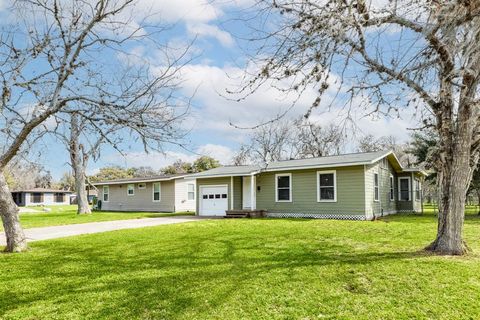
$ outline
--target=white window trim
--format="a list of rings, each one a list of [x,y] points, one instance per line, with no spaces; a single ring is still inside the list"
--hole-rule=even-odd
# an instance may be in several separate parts
[[[126,187],[127,191],[127,196],[134,196],[135,194],[135,184],[127,184],[127,189]],[[129,187],[132,186],[133,186],[133,193],[131,194],[129,194]]]
[[[292,184],[293,186],[292,178],[292,174],[290,173],[283,173],[281,174],[275,174],[275,202],[292,202]],[[284,177],[287,176],[289,177],[289,200],[279,200],[278,197],[278,178],[280,177]]]
[[[373,178],[374,186],[374,194],[373,192],[374,198],[374,202],[379,202],[380,200],[380,176],[378,172],[374,172],[373,174],[374,180]],[[377,196],[378,194],[378,198],[375,198],[375,190],[378,189]],[[378,184],[376,187],[375,182],[375,176],[377,176],[377,180]]]
[[[331,202],[329,203],[337,202],[337,185],[336,174],[336,170],[328,170],[326,171],[317,171],[316,177],[317,183],[317,202]],[[330,174],[333,173],[334,175],[334,199],[330,200],[331,199],[320,199],[320,174]]]
[[[395,201],[395,193],[394,176],[392,175],[390,175],[389,182],[389,200],[391,201]],[[393,189],[393,193],[392,191]]]
[[[187,183],[187,200],[190,201],[194,201],[195,199],[195,184],[191,183]],[[193,199],[189,199],[189,193],[193,193]],[[193,191],[189,191],[189,187],[190,185],[193,186]]]
[[[421,191],[420,179],[416,178],[414,180],[413,191],[414,189],[414,200],[417,201],[421,201]],[[417,200],[417,191],[419,192],[419,196]],[[418,191],[417,188],[417,181],[418,183]]]
[[[398,177],[398,201],[412,201],[411,198],[411,179],[409,176],[405,176],[403,177]],[[401,185],[400,180],[402,179],[407,179],[408,181],[408,200],[402,200],[401,197]]]
[[[105,202],[109,202],[109,190],[109,186],[103,186],[102,197],[102,201]],[[108,196],[108,200],[103,200],[105,199],[105,195],[106,193]],[[107,188],[107,192],[105,193],[105,191]]]
[[[162,196],[161,187],[161,183],[159,182],[155,182],[153,183],[152,184],[152,202],[161,202],[161,194]],[[159,188],[158,193],[159,191],[159,199],[157,200],[154,199],[155,187],[156,184],[158,184]]]
[[[136,186],[138,186],[138,189],[146,189],[146,183],[140,183]],[[142,186],[144,187],[141,187]]]

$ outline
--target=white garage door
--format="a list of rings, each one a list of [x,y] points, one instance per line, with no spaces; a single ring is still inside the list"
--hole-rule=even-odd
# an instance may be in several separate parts
[[[214,216],[223,216],[227,213],[224,211],[228,210],[228,186],[201,186],[200,189],[200,210],[199,215]]]

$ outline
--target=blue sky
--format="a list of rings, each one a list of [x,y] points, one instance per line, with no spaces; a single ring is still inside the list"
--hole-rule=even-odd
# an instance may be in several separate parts
[[[164,145],[165,154],[154,152],[145,155],[140,145],[135,145],[122,156],[107,146],[102,151],[99,161],[90,163],[89,173],[94,173],[102,166],[114,164],[124,166],[150,166],[156,169],[163,167],[178,159],[191,161],[200,154],[210,155],[227,164],[238,146],[248,138],[248,131],[236,129],[229,125],[230,120],[240,125],[249,126],[270,119],[290,106],[293,96],[286,96],[266,85],[244,101],[239,103],[226,99],[219,94],[227,88],[235,88],[239,84],[236,79],[243,75],[247,57],[243,54],[245,48],[236,36],[248,34],[248,28],[240,22],[235,20],[252,3],[248,0],[237,1],[174,0],[142,0],[135,9],[137,15],[150,14],[151,21],[172,23],[176,26],[169,32],[162,35],[166,41],[181,46],[195,39],[191,52],[194,59],[181,71],[184,82],[181,89],[181,94],[188,96],[195,94],[186,126],[192,130],[187,138],[189,152],[174,146]],[[352,135],[352,139],[362,134],[393,135],[403,142],[408,136],[407,128],[412,122],[412,113],[407,111],[400,118],[392,119],[379,118],[379,119],[366,118],[360,113],[356,114],[359,131]],[[68,156],[62,144],[47,140],[36,147],[34,151],[43,150],[40,160],[57,180],[68,169]],[[303,113],[316,97],[314,89],[306,91],[295,108],[286,117],[295,117]],[[327,111],[321,109],[311,118],[321,124],[338,120],[341,115],[341,108]]]

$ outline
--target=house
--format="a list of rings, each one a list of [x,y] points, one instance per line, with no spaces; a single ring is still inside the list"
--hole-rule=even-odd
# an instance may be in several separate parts
[[[100,210],[113,211],[140,211],[163,212],[174,212],[195,211],[195,201],[196,197],[195,192],[196,185],[195,180],[189,180],[185,174],[175,175],[164,175],[139,178],[132,178],[107,181],[92,183],[98,188],[99,196],[99,202],[98,206]]]
[[[32,188],[34,189],[16,190],[11,192],[15,203],[19,206],[46,205],[70,205],[70,196],[72,193],[71,191],[50,189],[40,188]]]
[[[87,185],[86,190],[88,201],[89,204],[93,204],[94,198],[98,198],[98,192],[95,188],[88,186]],[[71,196],[70,194],[70,204],[78,204],[77,196],[76,194],[72,194]]]
[[[402,167],[394,153],[390,151],[378,151],[380,152],[357,153],[323,157],[273,162],[263,166],[254,165],[221,167],[191,175],[197,182],[197,215],[225,216],[227,212],[242,210],[252,211],[265,210],[270,217],[297,217],[369,220],[379,216],[396,213],[401,211],[417,212],[422,210],[422,201],[421,184],[426,173],[421,170]]]

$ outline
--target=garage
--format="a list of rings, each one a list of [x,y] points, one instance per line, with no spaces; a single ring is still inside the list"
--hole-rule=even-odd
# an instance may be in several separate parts
[[[228,210],[228,186],[200,186],[200,206],[199,215],[210,216],[223,216],[227,213],[224,211]]]

